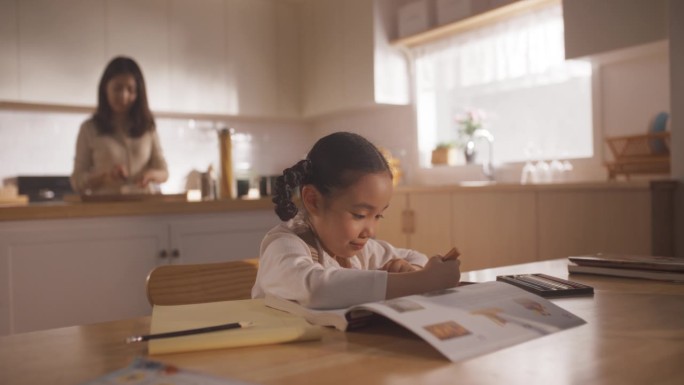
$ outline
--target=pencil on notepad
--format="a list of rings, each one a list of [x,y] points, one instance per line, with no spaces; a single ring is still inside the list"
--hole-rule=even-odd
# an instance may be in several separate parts
[[[126,343],[146,341],[153,339],[167,338],[183,336],[206,333],[225,330],[248,327],[252,325],[252,322],[246,321],[241,322],[230,323],[205,327],[199,328],[154,334],[135,336],[126,338]]]

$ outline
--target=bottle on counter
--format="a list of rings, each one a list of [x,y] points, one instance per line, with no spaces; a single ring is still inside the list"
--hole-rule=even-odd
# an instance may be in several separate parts
[[[215,200],[217,196],[216,193],[216,183],[213,170],[213,165],[210,165],[206,172],[201,173],[201,192],[202,200]]]
[[[219,129],[220,164],[219,193],[220,199],[234,199],[236,195],[234,188],[234,181],[232,155],[232,136],[233,130],[228,128]]]

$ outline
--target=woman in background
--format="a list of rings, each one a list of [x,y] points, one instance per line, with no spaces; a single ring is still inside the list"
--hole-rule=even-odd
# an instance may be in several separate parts
[[[145,84],[141,70],[135,61],[126,57],[117,57],[109,62],[100,80],[98,92],[98,106],[93,116],[81,125],[77,140],[73,171],[71,177],[71,183],[74,190],[82,194],[107,194],[155,192],[155,185],[165,182],[168,178],[167,164],[163,155],[156,129],[154,119],[148,105]]]

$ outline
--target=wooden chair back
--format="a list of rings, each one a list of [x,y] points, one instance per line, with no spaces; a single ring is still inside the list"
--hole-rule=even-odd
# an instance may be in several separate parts
[[[251,299],[251,290],[256,278],[258,266],[258,258],[245,260],[214,263],[167,265],[157,267],[151,271],[147,278],[146,289],[148,300],[151,305],[179,305],[243,299]]]

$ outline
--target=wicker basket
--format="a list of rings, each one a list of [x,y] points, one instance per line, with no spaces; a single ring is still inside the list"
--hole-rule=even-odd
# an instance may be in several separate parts
[[[628,180],[631,174],[664,174],[670,172],[670,132],[661,132],[642,135],[638,135],[615,137],[605,139],[614,157],[614,161],[605,163],[609,173],[609,178],[614,179],[620,174],[625,175]]]

